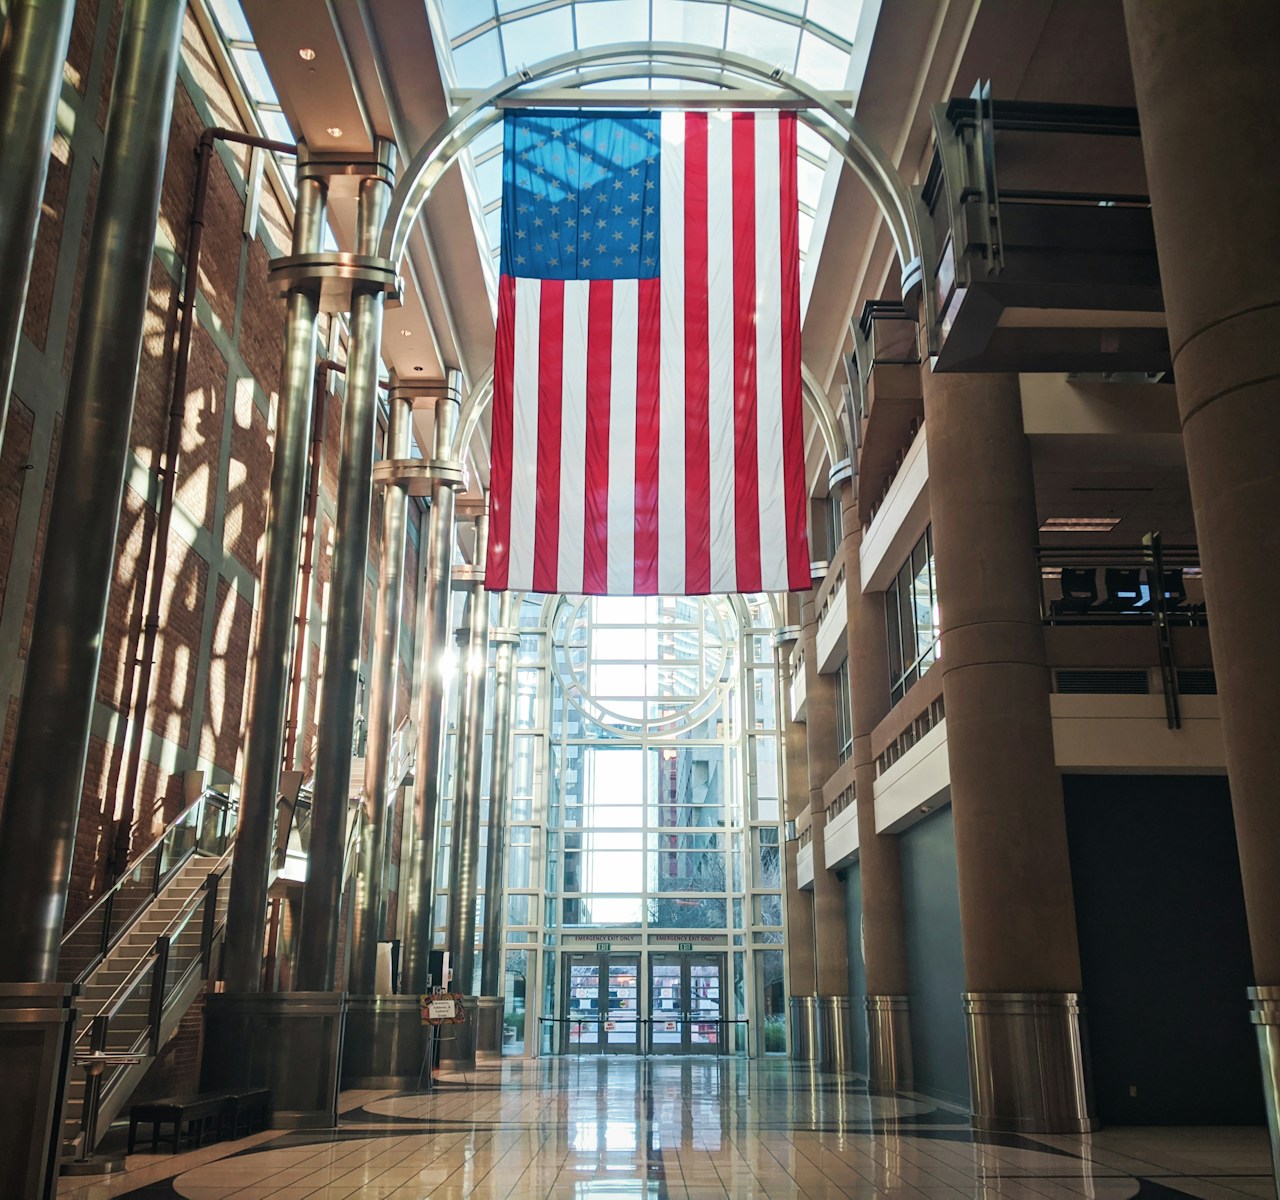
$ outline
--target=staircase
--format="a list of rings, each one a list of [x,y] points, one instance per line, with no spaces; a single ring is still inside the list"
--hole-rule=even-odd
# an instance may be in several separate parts
[[[205,985],[221,944],[227,901],[234,814],[224,797],[207,791],[186,810],[64,937],[59,977],[78,983],[77,1016],[64,1117],[64,1156],[73,1157],[84,1149],[85,1072],[76,1060],[90,1052],[136,1055],[136,1063],[107,1066],[101,1075],[97,1118],[89,1138],[91,1151],[107,1130]]]

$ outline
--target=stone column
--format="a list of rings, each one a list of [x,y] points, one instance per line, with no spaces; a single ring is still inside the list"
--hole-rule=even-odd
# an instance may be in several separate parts
[[[1280,531],[1271,515],[1280,501],[1276,449],[1280,442],[1280,228],[1273,191],[1256,172],[1273,170],[1280,129],[1274,94],[1280,31],[1270,0],[1224,0],[1204,5],[1185,0],[1125,0],[1125,14],[1189,477],[1201,558],[1257,993],[1254,1004],[1267,1087],[1278,1188],[1280,1184],[1280,836],[1276,781],[1280,776],[1280,741],[1274,736],[1275,679],[1280,672],[1280,648],[1273,634],[1275,597],[1280,587]]]
[[[818,671],[817,620],[814,591],[803,595],[800,602],[802,637],[805,649],[807,765],[814,868],[813,892],[815,965],[823,1065],[834,1070],[850,1070],[852,1025],[849,1007],[849,995],[846,908],[843,883],[825,865],[824,833],[826,818],[823,788],[838,766],[836,715],[837,691],[833,677]]]
[[[800,1061],[816,1061],[819,1052],[812,891],[799,889],[797,882],[798,839],[789,835],[784,843],[784,895],[786,930],[785,950],[789,990],[790,1056]],[[789,831],[808,805],[806,727],[791,718],[790,683],[790,654],[801,633],[798,624],[781,627],[775,638],[775,657],[782,758],[782,811]],[[787,606],[799,612],[794,598],[787,597]]]
[[[874,793],[876,770],[870,735],[890,710],[890,687],[883,593],[863,592],[860,581],[861,528],[851,482],[841,486],[845,554],[848,660],[852,700],[853,760],[862,911],[861,939],[866,980],[866,1012],[870,1085],[890,1089],[911,1089],[914,1080],[909,1015],[909,978],[898,837],[877,832]]]
[[[1078,949],[1061,781],[1055,762],[1035,554],[1037,520],[1029,444],[1023,430],[1019,382],[1014,375],[934,374],[924,368],[924,401],[930,468],[930,495],[941,623],[941,652],[965,968],[973,1119],[976,1128],[1028,1132],[1076,1132],[1094,1127],[1085,1080]]]

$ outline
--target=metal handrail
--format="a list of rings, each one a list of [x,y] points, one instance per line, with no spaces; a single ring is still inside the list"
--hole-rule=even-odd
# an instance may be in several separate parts
[[[221,844],[231,837],[233,826],[231,819],[237,808],[225,795],[207,788],[166,826],[164,831],[138,856],[130,866],[88,909],[62,937],[61,945],[65,951],[96,920],[102,923],[96,951],[76,975],[74,982],[80,982],[103,961],[109,951],[119,942],[166,884],[200,849],[202,816],[197,811],[207,804],[215,804],[221,811],[221,830],[217,838]],[[151,856],[155,856],[155,869],[135,909],[115,928],[113,920],[116,902],[126,888],[140,886],[139,870]],[[192,827],[189,820],[195,814],[195,836],[190,846],[164,869],[164,846],[178,830]]]

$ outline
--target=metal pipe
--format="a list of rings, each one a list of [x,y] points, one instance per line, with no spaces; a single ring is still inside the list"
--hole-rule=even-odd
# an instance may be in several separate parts
[[[516,692],[514,688],[515,650],[519,643],[519,632],[513,628],[512,614],[513,610],[512,593],[508,591],[500,595],[498,624],[492,639],[495,643],[494,726],[491,764],[489,830],[485,880],[485,914],[480,995],[500,997],[503,929],[504,925],[506,824],[510,797],[513,723]]]
[[[446,939],[456,990],[465,995],[474,995],[477,870],[479,854],[480,800],[488,655],[489,598],[482,581],[471,584],[468,600],[469,614],[458,634],[462,686],[466,689],[460,698],[455,777],[451,872]],[[488,517],[482,514],[476,518],[475,562],[484,561]]]
[[[155,531],[152,540],[153,549],[146,582],[147,599],[140,629],[141,647],[137,659],[138,673],[125,718],[129,730],[125,772],[111,858],[111,875],[117,879],[127,868],[142,756],[146,716],[161,615],[161,606],[187,402],[187,389],[209,181],[215,142],[221,140],[295,153],[296,146],[210,126],[202,134],[196,146],[197,172],[190,211],[186,263],[178,306],[180,318],[165,445]]]
[[[49,518],[44,557],[5,806],[0,823],[0,981],[54,981],[92,718],[125,474],[162,179],[185,5],[171,0],[129,0],[120,32],[120,59],[114,81],[63,427],[62,447]]]
[[[302,554],[298,574],[299,593],[294,621],[294,645],[281,765],[283,770],[296,770],[302,686],[306,665],[307,637],[318,522],[318,504],[325,432],[328,390],[327,377],[331,370],[345,371],[345,367],[330,360],[322,360],[315,366],[311,439],[302,541]]]
[[[250,689],[239,820],[228,905],[223,977],[230,992],[260,991],[268,879],[279,779],[306,476],[307,450],[319,306],[319,279],[295,286],[288,292],[284,350],[277,415],[277,436],[271,476],[257,626],[253,652],[254,671]],[[320,249],[326,209],[326,187],[321,179],[299,178],[292,245],[294,254],[316,253]],[[299,167],[306,162],[306,146],[299,146]]]
[[[422,604],[423,623],[419,633],[418,673],[420,692],[417,750],[415,764],[413,843],[408,883],[406,936],[402,945],[401,990],[415,995],[426,992],[430,953],[434,939],[434,905],[433,890],[444,734],[443,725],[445,681],[442,669],[445,656],[453,555],[455,494],[452,484],[439,480],[432,483]],[[449,371],[448,392],[436,401],[432,455],[438,460],[450,458],[450,446],[459,417],[461,372]]]
[[[359,287],[353,297],[338,490],[332,587],[326,619],[326,660],[318,726],[309,859],[298,938],[298,990],[331,991],[335,989],[346,829],[352,761],[351,737],[356,715],[365,583],[368,556],[373,460],[384,302],[382,288]],[[387,178],[374,174],[361,180],[357,221],[357,253],[368,255],[376,250],[391,191]],[[386,160],[394,152],[388,142],[378,145]]]
[[[0,307],[0,438],[4,432],[22,328],[41,201],[47,180],[50,151],[75,5],[74,0],[18,0],[9,7],[0,59],[0,279],[6,280],[6,303]]]
[[[384,932],[386,905],[384,867],[388,820],[389,749],[398,670],[406,540],[408,496],[405,488],[392,484],[384,489],[378,586],[375,608],[364,783],[365,823],[362,830],[356,911],[357,919],[351,968],[350,990],[357,995],[373,995],[376,985],[377,945]],[[412,402],[393,390],[390,396],[385,458],[408,459],[410,450]]]

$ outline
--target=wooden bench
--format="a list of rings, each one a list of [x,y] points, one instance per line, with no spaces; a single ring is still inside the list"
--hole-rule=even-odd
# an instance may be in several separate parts
[[[203,1093],[185,1097],[168,1097],[131,1106],[127,1153],[133,1154],[139,1125],[150,1124],[152,1128],[152,1150],[158,1150],[161,1140],[161,1126],[172,1125],[172,1135],[165,1139],[177,1153],[184,1136],[190,1137],[198,1148],[212,1129],[215,1141],[229,1135],[233,1138],[240,1136],[242,1123],[246,1134],[256,1125],[265,1127],[270,1100],[268,1088]]]

